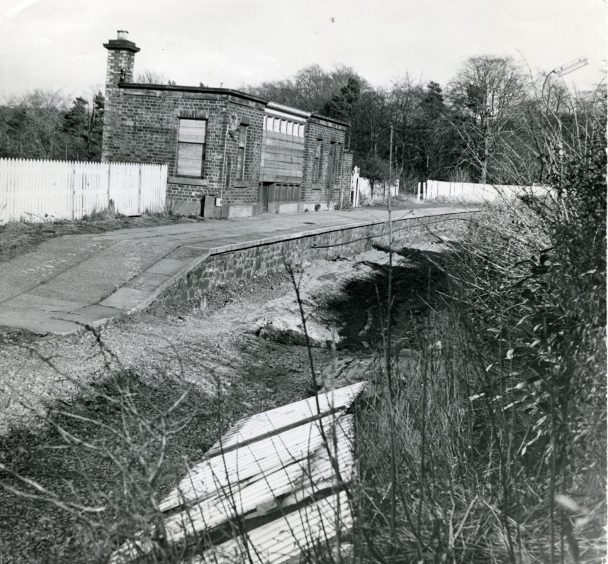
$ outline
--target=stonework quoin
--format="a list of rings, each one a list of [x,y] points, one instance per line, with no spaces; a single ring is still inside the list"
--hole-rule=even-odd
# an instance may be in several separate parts
[[[243,92],[220,88],[133,83],[134,59],[139,49],[128,37],[127,32],[119,31],[117,39],[110,40],[103,46],[108,50],[102,160],[167,164],[168,170],[167,202],[173,208],[201,214],[203,196],[214,196],[222,206],[212,206],[215,216],[234,217],[259,214],[263,212],[312,211],[316,209],[333,209],[348,201],[348,185],[352,160],[344,150],[349,124],[267,101]],[[315,160],[320,170],[314,172]]]

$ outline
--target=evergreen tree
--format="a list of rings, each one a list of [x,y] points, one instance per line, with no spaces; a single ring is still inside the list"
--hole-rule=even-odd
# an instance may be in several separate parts
[[[77,97],[73,102],[71,108],[63,115],[63,131],[66,135],[66,158],[73,160],[82,160],[86,158],[89,132],[89,116],[88,103],[83,97]]]
[[[105,100],[101,92],[97,92],[94,97],[93,102],[93,106],[90,114],[87,141],[87,148],[86,152],[88,160],[101,160],[101,151],[103,127],[104,106]]]

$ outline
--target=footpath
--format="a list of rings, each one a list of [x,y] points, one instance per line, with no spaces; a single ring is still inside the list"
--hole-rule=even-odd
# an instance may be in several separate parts
[[[53,334],[64,335],[82,330],[85,325],[100,325],[111,319],[142,310],[154,301],[156,297],[213,253],[298,238],[330,231],[385,222],[387,218],[386,208],[358,208],[350,210],[327,212],[265,215],[231,220],[209,220],[193,223],[121,230],[99,234],[67,235],[46,241],[33,251],[0,264],[0,327],[26,330],[41,335]],[[431,207],[393,211],[394,219],[434,216],[462,212],[471,209],[452,207]]]

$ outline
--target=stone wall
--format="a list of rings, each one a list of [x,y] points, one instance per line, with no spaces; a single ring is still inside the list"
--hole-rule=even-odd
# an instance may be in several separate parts
[[[351,179],[353,168],[353,158],[354,156],[352,151],[344,151],[342,163],[341,178],[342,185],[341,188],[341,207],[349,207],[352,205],[351,198]]]
[[[139,49],[134,43],[125,39],[127,32],[119,32],[119,38],[104,44],[108,51],[102,156],[103,161],[135,162],[167,164],[168,170],[167,202],[172,208],[186,212],[199,212],[201,199],[205,194],[222,198],[222,217],[238,217],[261,213],[260,172],[264,113],[268,102],[246,93],[220,88],[143,84],[133,84],[134,58]],[[305,145],[300,202],[298,206],[275,206],[276,210],[314,209],[316,204],[320,204],[322,209],[333,209],[340,197],[340,185],[344,177],[344,167],[349,158],[344,156],[345,139],[348,126],[331,119],[313,115],[307,119],[305,130]],[[206,120],[206,132],[202,178],[188,178],[176,176],[179,118]],[[242,180],[237,177],[238,130],[229,135],[230,116],[234,113],[237,117],[236,124],[247,129],[244,174]],[[323,139],[322,175],[319,183],[314,182],[313,175],[316,139]],[[333,142],[342,149],[335,160],[332,185],[328,186],[329,145]]]
[[[104,160],[164,163],[168,165],[169,182],[167,195],[169,199],[181,201],[196,201],[206,194],[221,195],[227,203],[250,204],[257,202],[257,181],[259,174],[263,112],[263,104],[200,92],[189,92],[138,88],[134,85],[124,85],[113,91],[104,123]],[[176,175],[179,118],[204,119],[207,124],[204,153],[203,178],[183,178]],[[236,166],[237,136],[227,135],[229,114],[236,114],[240,123],[247,128],[244,177],[241,181],[236,179]]]
[[[180,306],[187,302],[198,303],[217,288],[243,282],[273,273],[284,272],[286,260],[300,261],[335,258],[341,256],[349,256],[369,250],[375,245],[386,246],[388,242],[388,223],[379,223],[357,227],[330,230],[316,234],[284,240],[279,239],[259,244],[252,244],[236,249],[214,251],[200,266],[193,270],[157,299],[155,307]],[[455,213],[436,216],[398,220],[393,223],[393,239],[396,244],[413,242],[437,240],[436,235],[455,234],[464,226],[464,219],[469,215],[465,213]]]
[[[308,120],[306,126],[305,151],[305,159],[301,194],[302,208],[314,209],[315,204],[320,204],[321,209],[333,209],[337,201],[337,192],[339,194],[340,172],[337,168],[345,163],[344,152],[339,157],[339,162],[334,164],[334,184],[328,188],[329,162],[329,147],[332,142],[340,144],[343,152],[346,135],[347,127],[318,116],[311,116]],[[318,183],[313,176],[316,144],[320,139],[322,143],[321,177]]]

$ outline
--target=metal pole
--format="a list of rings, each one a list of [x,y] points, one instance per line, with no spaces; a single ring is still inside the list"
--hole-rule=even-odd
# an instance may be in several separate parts
[[[390,137],[389,160],[389,192],[388,201],[389,219],[390,223],[391,204],[391,200],[392,178],[392,168],[393,146],[393,126],[391,123],[390,130]]]

